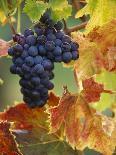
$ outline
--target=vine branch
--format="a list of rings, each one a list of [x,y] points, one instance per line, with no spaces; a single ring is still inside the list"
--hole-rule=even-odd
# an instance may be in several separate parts
[[[21,22],[20,24],[21,20],[21,15],[20,17],[21,13],[21,11],[20,4],[17,9],[18,11],[18,17],[17,28],[17,32],[20,33],[21,31],[21,26],[20,28]]]
[[[66,34],[70,34],[72,32],[77,31],[81,29],[85,28],[86,24],[87,26],[87,21],[75,26],[68,28],[65,20],[63,19],[64,26],[64,30]]]

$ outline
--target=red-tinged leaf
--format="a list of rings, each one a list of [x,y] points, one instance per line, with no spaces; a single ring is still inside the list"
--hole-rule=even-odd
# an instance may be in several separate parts
[[[116,25],[115,27],[116,23],[116,20],[115,19],[110,22],[101,27],[96,27],[98,28],[93,29],[93,31],[92,31],[88,34],[88,38],[93,42],[97,43],[98,47],[100,47],[102,53],[107,53],[108,47],[111,47],[116,46],[116,37],[115,39],[116,33]]]
[[[44,113],[45,108],[40,108],[32,109],[27,107],[27,105],[22,103],[23,104],[19,104],[13,107],[11,107],[7,110],[5,112],[1,112],[0,115],[0,119],[3,120],[7,120],[11,122],[14,122],[14,127],[15,129],[19,129],[32,130],[34,128],[36,128],[44,124],[44,126],[46,126],[45,121],[47,119],[47,115],[48,114]],[[33,121],[33,117],[35,120],[37,121]]]
[[[105,68],[109,71],[116,71],[116,46],[114,47],[109,47],[109,49],[108,49],[106,58],[105,63]]]
[[[105,92],[103,84],[99,84],[96,82],[95,82],[93,78],[89,78],[91,79],[87,79],[82,82],[83,86],[83,90],[82,93],[84,97],[84,99],[85,99],[87,103],[99,101],[100,99],[100,97],[101,93]]]
[[[113,151],[114,152],[116,144],[116,123],[111,119],[102,115],[94,114],[90,119],[86,120],[81,137],[80,138],[80,142],[78,146],[77,144],[77,148],[85,149],[83,148],[88,147],[91,149],[93,149],[99,152],[100,152],[105,155],[112,155]]]
[[[48,104],[50,106],[57,106],[59,102],[60,98],[61,97],[56,96],[52,91],[49,95],[49,99]]]
[[[1,39],[0,40],[0,58],[2,56],[6,56],[8,53],[8,49],[10,45],[9,44],[9,43]]]
[[[112,21],[104,25],[105,26],[95,28],[92,32],[87,35],[89,36],[83,36],[82,34],[78,33],[73,33],[72,36],[74,40],[78,43],[79,43],[79,58],[78,60],[74,62],[74,69],[76,73],[77,79],[77,80],[79,83],[83,80],[87,78],[89,78],[96,74],[99,74],[104,69],[111,72],[115,72],[116,70],[116,37],[115,39],[116,33],[116,20],[112,20]]]
[[[48,115],[48,114],[44,112],[46,108],[38,108],[32,109],[28,108],[25,104],[22,103],[9,108],[9,109],[4,112],[0,113],[0,119],[9,121],[10,122],[14,122],[12,126],[12,130],[16,137],[17,142],[20,144],[20,148],[23,154],[26,155],[31,155],[35,154],[39,155],[50,154],[55,154],[59,155],[61,154],[61,150],[67,154],[65,155],[76,155],[76,152],[69,146],[60,138],[61,132],[53,133],[54,134],[49,134],[49,125],[47,121]],[[59,98],[52,93],[51,92],[48,102],[48,104],[50,107],[58,104]]]
[[[2,121],[0,123],[0,154],[3,155],[3,154],[6,155],[4,154],[9,155],[21,155],[23,154],[19,151],[18,146],[15,140],[13,135],[12,134],[10,130],[10,123]]]
[[[89,102],[99,99],[100,95],[104,90],[102,85],[97,83],[92,80],[94,79],[90,79],[83,82],[85,88],[78,95],[70,93],[66,90],[62,97],[57,106],[50,108],[49,108],[48,112],[50,116],[49,118],[50,126],[50,132],[53,133],[58,131],[61,130],[67,141],[74,149],[75,147],[79,150],[82,150],[88,147],[95,150],[107,155],[113,153],[115,146],[116,139],[114,137],[115,126],[115,122],[113,120],[103,116],[104,115],[97,115],[96,111],[89,106],[88,103]],[[91,94],[93,93],[93,98],[86,98],[90,95],[87,94]],[[96,90],[96,91],[93,89],[94,85]],[[96,96],[98,92],[99,96]],[[105,147],[107,147],[106,151]],[[94,93],[96,94],[95,96]]]
[[[93,42],[97,44],[98,48],[100,48],[101,57],[99,57],[100,61],[101,61],[104,68],[109,71],[116,71],[116,37],[115,39],[116,33],[116,20],[112,20],[112,21],[108,23],[102,27],[95,28],[92,32],[88,34],[88,38]]]
[[[63,121],[65,120],[67,113],[72,106],[75,102],[77,98],[76,96],[69,94],[71,93],[66,93],[61,99],[58,106],[55,107],[50,109],[49,110],[51,114],[51,119],[52,119],[51,123],[53,124],[51,124],[53,128],[52,127],[52,132],[53,132],[57,131],[60,127]]]

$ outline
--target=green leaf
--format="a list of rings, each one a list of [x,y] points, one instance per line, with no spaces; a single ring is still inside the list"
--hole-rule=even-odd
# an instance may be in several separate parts
[[[26,3],[24,8],[24,12],[29,16],[32,21],[38,21],[43,13],[44,13],[49,6],[48,3],[45,3],[41,1],[31,0],[26,0]]]
[[[62,10],[53,10],[52,13],[52,17],[55,21],[60,20],[64,19],[62,18],[66,19],[70,16],[72,11],[72,7],[69,5]]]
[[[68,3],[67,0],[49,0],[49,3],[52,8],[52,9],[57,10],[55,9],[63,10],[63,8],[67,7]]]
[[[88,31],[86,31],[87,33],[91,31],[94,27],[99,26],[101,26],[115,18],[116,18],[116,0],[86,0],[87,2],[86,6],[83,8],[78,12],[77,11],[76,17],[78,18],[88,14],[90,15],[90,19],[87,25],[86,30]]]
[[[65,19],[67,19],[70,15],[71,17],[72,7],[72,6],[68,4],[68,1],[66,0],[50,0],[49,3],[49,4],[52,9],[52,18],[55,20],[60,20],[64,18]]]
[[[107,71],[103,71],[101,74],[97,74],[96,77],[96,81],[100,83],[104,84],[104,88],[109,90],[116,91],[116,77],[115,73],[112,73]],[[116,101],[116,96],[115,94],[111,94],[103,93],[101,96],[100,101],[95,103],[94,103],[93,107],[98,110],[101,111],[105,110],[106,109],[111,107]]]

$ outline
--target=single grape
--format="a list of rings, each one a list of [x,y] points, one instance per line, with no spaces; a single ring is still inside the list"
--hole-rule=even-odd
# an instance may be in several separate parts
[[[31,98],[36,101],[37,100],[40,98],[40,93],[39,92],[34,90],[34,91],[31,92]]]
[[[56,56],[55,58],[55,62],[62,62],[62,56]]]
[[[15,61],[15,64],[19,67],[21,67],[22,66],[24,62],[22,58],[18,57]]]
[[[29,45],[27,44],[25,44],[24,47],[25,50],[28,50],[29,49]]]
[[[26,29],[24,32],[24,36],[26,37],[30,35],[34,35],[34,32],[30,29]]]
[[[34,86],[35,84],[35,86],[40,84],[40,78],[38,77],[32,77],[31,82]]]
[[[37,64],[41,64],[43,62],[43,58],[41,56],[38,56],[34,57],[34,63]]]
[[[46,87],[48,90],[52,90],[54,88],[54,84],[53,83],[49,81],[46,86]]]
[[[40,35],[42,36],[38,36],[37,41],[39,44],[44,44],[46,41],[46,36],[44,35]]]
[[[78,47],[79,49],[79,44],[74,42],[71,42],[70,45],[71,45],[71,49],[74,51],[77,51]]]
[[[28,66],[26,66],[28,65],[24,63],[22,66],[22,70],[25,74],[30,73],[31,68]]]
[[[29,56],[28,53],[28,51],[24,50],[22,53],[21,58],[24,59]]]
[[[57,48],[56,46],[53,52],[55,57],[56,56],[60,56],[62,54],[62,50],[58,45]]]
[[[79,57],[79,55],[77,51],[72,51],[72,58],[73,60],[77,60]]]
[[[13,56],[14,56],[14,49],[12,47],[8,49],[8,55]]]
[[[62,49],[62,51],[66,52],[70,52],[71,48],[70,44],[66,42],[64,42],[61,47]]]
[[[72,54],[69,52],[65,52],[64,54],[63,52],[62,60],[63,58],[63,62],[67,63],[71,61],[72,57]]]
[[[45,30],[46,29],[42,28],[35,27],[35,33],[39,36],[44,34]]]
[[[60,39],[56,39],[55,42],[56,46],[61,46],[62,42]]]
[[[10,72],[13,74],[16,74],[16,65],[12,65],[10,68]]]
[[[55,34],[57,39],[62,39],[62,38],[64,35],[63,31],[57,31]]]
[[[40,55],[44,56],[46,53],[47,52],[44,46],[40,45],[36,46],[38,47],[39,53]]]
[[[32,73],[35,74],[42,74],[44,72],[44,68],[41,64],[37,64],[37,66],[36,64],[32,70]]]
[[[53,63],[49,60],[44,60],[42,63],[43,66],[45,70],[50,70],[54,68],[54,67]]]
[[[25,63],[28,64],[26,65],[30,67],[34,65],[34,61],[33,57],[29,56],[25,58]]]
[[[28,54],[31,56],[37,56],[38,54],[38,50],[36,46],[31,46],[28,51]]]
[[[32,46],[36,44],[36,36],[32,35],[28,35],[30,36],[27,36],[26,41],[26,43]]]
[[[71,38],[67,35],[64,35],[62,38],[62,42],[64,43],[65,42],[70,43],[71,42]]]
[[[45,46],[46,50],[50,51],[54,50],[55,46],[55,43],[52,41],[47,41],[45,44]]]
[[[19,44],[16,44],[13,48],[15,57],[16,56],[20,56],[21,55],[23,51],[23,47]]]
[[[56,40],[56,36],[52,33],[49,33],[47,36],[47,40],[49,41],[53,41]]]

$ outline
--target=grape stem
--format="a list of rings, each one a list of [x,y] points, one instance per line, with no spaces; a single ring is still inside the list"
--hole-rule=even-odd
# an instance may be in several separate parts
[[[21,20],[21,15],[20,17],[21,13],[21,11],[20,4],[17,9],[18,11],[18,15],[17,28],[17,32],[20,33],[21,31],[21,27],[20,29],[21,22],[20,24]]]
[[[66,34],[70,34],[72,32],[77,31],[81,29],[85,28],[86,24],[87,26],[87,21],[75,26],[68,28],[65,20],[63,19],[64,26],[64,30]]]

